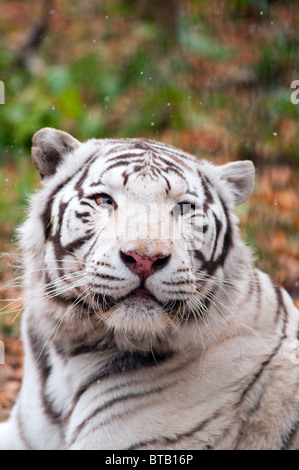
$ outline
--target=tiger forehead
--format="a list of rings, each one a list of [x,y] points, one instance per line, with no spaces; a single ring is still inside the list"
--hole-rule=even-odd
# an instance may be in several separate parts
[[[188,173],[192,172],[191,162],[194,166],[195,158],[174,148],[149,141],[142,140],[133,145],[114,145],[107,150],[99,152],[98,157],[91,166],[89,173],[92,181],[90,186],[98,186],[102,184],[108,184],[117,187],[121,186],[126,187],[129,180],[134,180],[135,183],[142,181],[145,183],[163,183],[162,186],[166,186],[168,192],[174,186],[179,184],[187,190],[188,188]]]
[[[106,167],[104,171],[108,171],[118,165],[122,165],[138,163],[151,167],[162,168],[166,166],[175,168],[178,170],[191,169],[191,167],[186,160],[197,160],[190,155],[190,156],[179,150],[164,144],[160,144],[153,141],[140,140],[133,144],[129,145],[121,145],[113,146],[104,154]]]

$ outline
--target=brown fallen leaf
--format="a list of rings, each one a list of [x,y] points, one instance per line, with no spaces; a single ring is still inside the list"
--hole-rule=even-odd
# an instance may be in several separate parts
[[[4,338],[5,354],[5,364],[0,366],[0,420],[12,407],[15,401],[20,388],[23,375],[23,349],[20,340],[13,338]]]

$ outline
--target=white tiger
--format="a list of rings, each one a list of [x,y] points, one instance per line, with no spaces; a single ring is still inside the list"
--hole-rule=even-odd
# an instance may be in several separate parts
[[[47,128],[34,135],[32,157],[42,177],[42,189],[33,196],[28,218],[20,232],[25,267],[24,282],[25,308],[22,325],[25,359],[24,380],[18,400],[8,421],[0,426],[0,449],[156,449],[299,449],[299,361],[297,357],[299,314],[288,294],[254,266],[250,251],[241,239],[233,209],[250,197],[254,183],[254,166],[249,160],[217,166],[164,144],[144,139],[92,140],[82,144],[66,133]],[[193,237],[163,236],[170,220],[175,230],[182,220],[202,235],[202,245],[195,246]],[[145,215],[152,205],[156,216],[153,220]],[[202,217],[195,217],[198,207],[202,207]]]

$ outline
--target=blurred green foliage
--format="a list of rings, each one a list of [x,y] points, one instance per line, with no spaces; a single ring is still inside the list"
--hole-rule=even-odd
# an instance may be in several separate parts
[[[260,84],[269,87],[277,86],[281,82],[283,83],[291,68],[298,71],[299,61],[298,51],[299,49],[299,41],[298,34],[294,34],[293,30],[283,33],[279,31],[268,41],[263,42],[260,47],[260,59],[256,65],[255,69],[260,80]]]
[[[296,25],[279,20],[278,2],[257,2],[253,0],[230,0],[228,10],[222,3],[190,0],[182,2],[177,14],[177,42],[167,49],[163,49],[161,35],[155,21],[139,18],[128,1],[120,0],[113,2],[103,1],[100,7],[95,5],[90,12],[87,7],[74,7],[70,1],[64,0],[59,12],[55,12],[47,38],[50,46],[44,43],[36,55],[42,62],[38,71],[33,67],[22,68],[14,63],[14,48],[5,46],[2,39],[0,55],[0,76],[6,83],[6,103],[0,113],[0,157],[3,164],[9,158],[28,153],[33,133],[45,126],[57,127],[73,133],[80,139],[109,136],[156,135],[166,129],[178,131],[195,128],[204,119],[213,118],[215,108],[226,108],[228,119],[220,124],[228,127],[233,123],[240,128],[240,139],[236,147],[245,148],[251,142],[246,140],[248,126],[253,124],[252,135],[262,143],[271,139],[271,126],[275,127],[282,115],[289,116],[295,120],[299,117],[298,109],[290,101],[290,81],[298,69],[298,38]],[[236,38],[226,39],[226,26],[238,27],[238,20],[231,20],[231,12],[242,17],[248,10],[257,11],[267,10],[267,24],[261,16],[247,24],[248,32],[254,25],[257,38],[249,38],[257,52],[249,64],[243,64],[239,56],[239,72],[225,75],[235,64],[235,57],[242,52]],[[66,20],[70,13],[72,18],[65,31],[54,26],[58,15]],[[242,113],[248,104],[239,95],[240,88],[249,91],[251,100],[247,114]],[[60,56],[64,40],[70,49]],[[262,99],[257,91],[263,86]],[[271,23],[275,24],[275,30],[271,31]],[[207,97],[202,107],[202,96]],[[219,20],[215,24],[216,12]],[[222,63],[221,75],[218,70]]]

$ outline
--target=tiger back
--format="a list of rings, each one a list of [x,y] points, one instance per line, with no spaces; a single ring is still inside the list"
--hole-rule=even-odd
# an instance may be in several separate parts
[[[38,132],[33,139],[32,158],[42,178],[42,188],[32,196],[27,219],[19,231],[24,267],[24,312],[22,322],[22,336],[25,354],[24,378],[20,395],[8,421],[0,426],[0,449],[101,449],[128,450],[153,449],[299,449],[299,361],[297,357],[299,333],[299,313],[286,291],[274,284],[266,274],[256,269],[251,252],[242,240],[233,210],[250,196],[254,183],[254,166],[249,160],[216,166],[168,145],[145,139],[93,139],[83,144],[64,132],[47,128]]]

